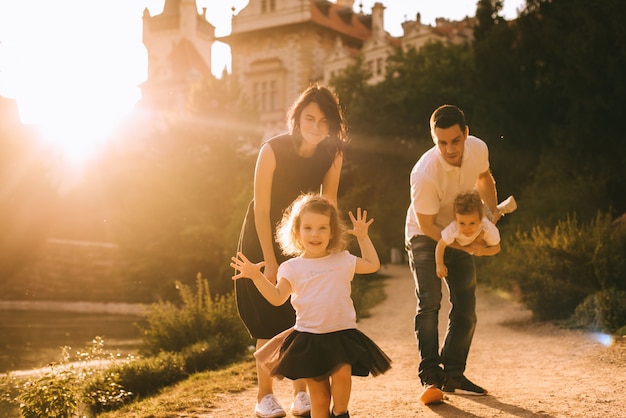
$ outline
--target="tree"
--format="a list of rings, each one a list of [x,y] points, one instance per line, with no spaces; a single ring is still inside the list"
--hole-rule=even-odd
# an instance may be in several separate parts
[[[585,177],[593,189],[606,188],[606,197],[597,202],[605,202],[620,213],[626,211],[626,197],[623,192],[626,187],[622,164],[626,157],[626,147],[622,139],[622,110],[626,89],[623,73],[626,66],[626,31],[623,26],[623,18],[626,14],[626,5],[618,0],[600,0],[591,4],[582,0],[529,1],[526,10],[517,22],[519,56],[523,80],[529,94],[526,105],[530,117],[527,122],[539,128],[538,139],[547,146],[545,159],[562,159],[568,168],[562,178],[540,179],[545,171],[537,171],[535,178],[535,186],[530,188],[532,194],[540,184],[553,184],[553,195],[558,197],[560,185],[570,182],[569,171]],[[545,210],[564,210],[552,207]],[[570,211],[576,211],[578,207],[570,207]]]

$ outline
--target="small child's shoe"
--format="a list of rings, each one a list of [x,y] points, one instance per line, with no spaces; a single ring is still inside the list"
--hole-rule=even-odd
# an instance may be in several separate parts
[[[517,205],[514,196],[510,196],[502,202],[497,206],[498,210],[500,211],[502,215],[508,214],[513,212],[517,209]]]
[[[291,414],[295,416],[310,416],[311,406],[309,395],[305,391],[300,391],[295,397],[291,406]]]
[[[257,417],[262,418],[278,418],[285,417],[286,413],[273,394],[268,394],[256,405],[255,409],[255,413]]]

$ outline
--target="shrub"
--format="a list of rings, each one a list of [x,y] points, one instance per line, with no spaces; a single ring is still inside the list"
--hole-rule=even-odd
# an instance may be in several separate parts
[[[210,338],[187,347],[183,350],[183,354],[185,361],[185,369],[191,373],[215,369],[223,361],[224,351],[220,346],[217,338],[213,337]]]
[[[384,284],[383,279],[385,274],[377,273],[366,275],[356,275],[352,283],[352,291],[351,293],[358,321],[359,320],[370,316],[369,310],[373,307],[382,302],[386,297],[384,290]]]
[[[19,402],[22,415],[26,418],[51,417],[70,418],[76,410],[78,406],[79,394],[77,391],[78,381],[77,374],[71,369],[58,371],[47,372],[41,376],[35,379],[30,379],[23,385],[23,391],[18,397]]]
[[[589,296],[599,291],[610,289],[626,290],[626,228],[612,223],[609,215],[600,213],[587,224],[580,224],[574,216],[568,216],[553,228],[542,226],[534,226],[530,233],[517,231],[512,237],[503,236],[502,253],[485,264],[487,276],[491,277],[491,284],[502,287],[517,288],[521,291],[522,300],[539,320],[565,319],[571,316],[579,304]]]
[[[83,352],[79,351],[74,359],[68,354],[70,349],[64,348],[64,359],[62,364],[56,365],[41,375],[18,382],[16,378],[6,378],[2,383],[4,388],[3,399],[9,403],[19,402],[21,412],[24,417],[71,417],[97,413],[116,409],[131,400],[151,395],[164,387],[180,382],[193,373],[215,368],[237,358],[232,347],[239,347],[241,343],[221,334],[185,348],[181,353],[165,352],[146,358],[131,358],[126,361],[118,361],[117,356],[103,351],[103,339],[98,337],[94,340],[92,350]]]
[[[209,288],[208,280],[202,278],[199,272],[196,281],[196,293],[180,282],[175,282],[183,303],[179,307],[170,302],[160,302],[152,305],[147,315],[147,323],[141,330],[143,344],[142,351],[150,355],[154,355],[163,351],[180,352],[188,347],[212,337],[221,336],[222,341],[228,344],[228,353],[234,357],[243,352],[250,342],[247,332],[237,314],[234,294],[230,294],[212,299]]]
[[[135,359],[130,362],[113,366],[109,371],[118,376],[118,384],[138,397],[154,394],[160,389],[169,385],[179,382],[189,375],[185,368],[185,361],[184,357],[181,353],[163,352],[153,357]]]
[[[17,397],[22,415],[27,418],[33,417],[73,417],[78,412],[80,416],[82,410],[101,410],[117,407],[129,399],[133,395],[116,382],[117,376],[104,366],[111,362],[115,363],[118,359],[117,355],[104,352],[104,340],[96,336],[89,349],[76,351],[75,356],[71,355],[69,346],[63,348],[63,359],[60,364],[51,366],[49,371],[24,381]]]
[[[0,416],[19,416],[19,405],[17,401],[17,397],[21,390],[21,386],[20,379],[12,373],[8,373],[8,374],[0,376]]]
[[[576,309],[572,318],[574,324],[580,326],[597,331],[609,333],[615,333],[622,327],[626,326],[626,290],[603,290],[588,296]]]
[[[124,387],[118,383],[120,376],[111,370],[105,370],[104,372],[95,376],[85,387],[83,393],[83,402],[89,406],[91,412],[96,413],[117,409],[132,398],[133,393],[124,389]]]
[[[216,338],[216,343],[224,353],[220,365],[230,361],[246,351],[248,346],[254,343],[242,322],[237,311],[235,294],[232,291],[230,294],[218,296],[213,300],[210,325],[211,335]]]

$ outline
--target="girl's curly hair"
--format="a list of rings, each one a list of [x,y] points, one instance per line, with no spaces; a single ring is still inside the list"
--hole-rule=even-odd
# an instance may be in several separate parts
[[[337,209],[329,200],[317,193],[307,193],[299,196],[285,211],[276,231],[276,240],[279,244],[283,253],[289,256],[300,256],[305,250],[299,235],[302,214],[308,211],[329,216],[330,222],[331,236],[327,250],[334,253],[342,251],[346,249],[348,244],[347,235],[347,227],[344,221],[340,217]]]

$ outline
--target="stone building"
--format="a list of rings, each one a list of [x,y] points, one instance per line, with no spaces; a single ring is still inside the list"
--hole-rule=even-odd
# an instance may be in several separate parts
[[[231,47],[232,75],[242,88],[243,94],[258,107],[266,138],[284,130],[286,110],[302,91],[312,83],[319,82],[327,85],[332,77],[352,63],[360,55],[372,74],[370,83],[378,83],[385,78],[386,58],[397,48],[421,48],[427,41],[458,42],[470,42],[474,19],[469,18],[459,23],[439,18],[435,26],[421,24],[419,13],[415,20],[402,23],[403,35],[395,38],[384,30],[384,3],[375,3],[370,14],[364,13],[361,4],[356,12],[354,0],[249,0],[248,5],[232,18],[232,32],[218,39]],[[199,14],[194,0],[166,0],[162,14],[151,17],[146,9],[144,13],[144,40],[149,56],[148,80],[142,87],[144,102],[182,107],[188,82],[210,73],[210,45],[215,40],[214,29],[205,19],[206,10]]]

